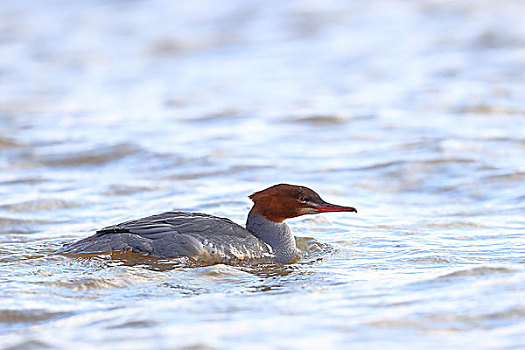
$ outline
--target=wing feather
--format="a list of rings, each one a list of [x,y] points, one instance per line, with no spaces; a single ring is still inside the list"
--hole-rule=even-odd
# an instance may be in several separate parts
[[[251,258],[261,258],[270,253],[269,247],[241,226],[228,219],[200,213],[190,213],[173,211],[142,218],[127,221],[98,230],[96,234],[74,243],[64,248],[62,252],[67,253],[94,253],[118,250],[128,250],[138,253],[162,257],[177,257],[188,256],[199,260],[204,259],[210,259],[219,261],[233,257],[240,259]]]

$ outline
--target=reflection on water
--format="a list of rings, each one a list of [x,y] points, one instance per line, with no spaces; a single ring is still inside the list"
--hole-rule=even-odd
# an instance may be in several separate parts
[[[7,348],[129,347],[182,348],[282,347],[287,348],[410,347],[521,348],[525,342],[524,301],[525,124],[524,7],[522,1],[373,1],[220,3],[201,0],[184,3],[163,0],[127,2],[90,0],[81,3],[13,1],[0,4],[0,344]],[[89,235],[100,227],[173,209],[205,212],[243,222],[250,205],[248,194],[282,181],[313,187],[329,201],[358,207],[358,215],[337,214],[289,220],[302,255],[298,262],[283,267],[270,264],[204,265],[190,261],[158,259],[127,253],[75,256],[55,254],[63,245]]]

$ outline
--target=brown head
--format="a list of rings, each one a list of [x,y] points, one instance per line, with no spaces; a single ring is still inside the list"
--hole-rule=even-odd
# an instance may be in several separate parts
[[[286,219],[308,214],[314,214],[326,212],[357,212],[356,208],[334,205],[326,202],[314,191],[306,187],[286,184],[278,184],[261,191],[254,193],[248,197],[255,203],[252,210],[275,222],[281,222]]]

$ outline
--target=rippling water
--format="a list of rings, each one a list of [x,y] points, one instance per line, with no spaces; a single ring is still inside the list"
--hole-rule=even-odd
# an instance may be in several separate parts
[[[4,1],[0,6],[0,341],[2,348],[247,348],[519,348],[525,346],[525,217],[525,7],[520,0],[298,2],[126,1],[19,1]],[[328,201],[357,207],[358,215],[333,214],[289,220],[304,258],[288,266],[203,266],[117,253],[78,259],[54,254],[62,245],[86,236],[105,225],[173,209],[200,211],[243,222],[250,205],[248,194],[279,182],[303,184],[316,190]]]

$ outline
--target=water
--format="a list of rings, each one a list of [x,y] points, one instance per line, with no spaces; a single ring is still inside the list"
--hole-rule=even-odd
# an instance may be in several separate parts
[[[368,348],[523,348],[525,344],[525,238],[525,45],[524,6],[522,1],[459,1],[249,2],[95,1],[57,1],[3,1],[0,10],[0,342],[5,349],[64,348]],[[329,214],[289,220],[304,256],[299,262],[286,266],[198,266],[123,254],[103,255],[87,259],[54,255],[55,250],[106,225],[173,209],[207,212],[244,223],[250,193],[280,182],[306,185],[318,191],[327,201],[357,207],[358,214]]]

